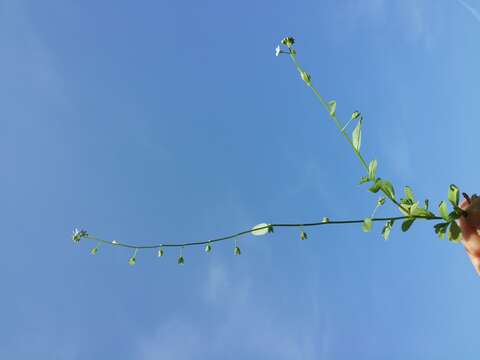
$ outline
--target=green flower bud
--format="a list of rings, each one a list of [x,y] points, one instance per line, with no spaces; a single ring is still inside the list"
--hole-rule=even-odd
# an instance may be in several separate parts
[[[295,42],[294,38],[292,37],[287,37],[283,38],[281,42],[285,45],[290,48]]]

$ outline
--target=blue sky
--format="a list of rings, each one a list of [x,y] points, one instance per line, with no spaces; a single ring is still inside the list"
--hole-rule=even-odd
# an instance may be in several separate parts
[[[477,322],[480,315],[480,282],[461,246],[437,239],[429,223],[416,223],[406,235],[395,228],[389,241],[382,240],[378,223],[368,235],[357,226],[330,226],[309,230],[309,240],[300,243],[297,230],[278,229],[273,236],[241,239],[242,256],[234,257],[232,243],[218,244],[208,256],[199,248],[185,249],[186,266],[176,265],[177,251],[169,250],[161,260],[153,252],[139,251],[135,268],[127,265],[131,252],[103,247],[95,258],[89,254],[92,243],[71,244],[71,231],[77,225],[100,237],[136,243],[197,241],[241,230],[262,222],[294,222],[367,217],[378,199],[356,183],[363,173],[358,161],[286,58],[275,58],[274,49],[284,35],[295,36],[299,58],[325,97],[337,100],[337,113],[346,120],[354,109],[365,114],[362,148],[367,159],[379,159],[378,175],[391,180],[399,193],[404,185],[410,185],[419,198],[428,197],[434,205],[444,198],[452,181],[469,194],[479,191],[476,151],[478,116],[480,1],[382,0],[225,2],[221,1],[54,1],[0,0],[0,155],[2,162],[2,250],[0,279],[3,286],[0,357],[7,359],[316,359],[478,359]],[[397,215],[395,209],[386,205],[377,215]]]

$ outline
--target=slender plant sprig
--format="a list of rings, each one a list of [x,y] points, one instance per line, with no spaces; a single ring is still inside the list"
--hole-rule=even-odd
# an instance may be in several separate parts
[[[449,213],[447,205],[444,201],[440,202],[439,207],[440,217],[436,217],[429,209],[429,200],[425,199],[423,208],[416,202],[412,191],[410,187],[406,186],[404,190],[406,198],[401,198],[399,202],[395,196],[394,188],[390,181],[381,178],[376,175],[378,165],[377,160],[373,160],[368,164],[360,152],[361,145],[363,116],[358,111],[354,111],[349,121],[343,126],[336,113],[337,103],[333,100],[327,102],[313,83],[311,75],[304,70],[300,64],[297,57],[297,52],[294,47],[295,41],[293,37],[285,37],[281,42],[284,48],[279,45],[276,49],[276,57],[284,54],[288,54],[293,62],[303,81],[314,93],[329,115],[333,120],[336,126],[347,141],[351,146],[355,154],[368,175],[362,176],[359,184],[369,183],[373,183],[368,190],[374,193],[381,191],[388,199],[394,203],[397,207],[407,218],[402,224],[402,231],[406,232],[417,218],[423,218],[429,220],[441,218],[446,221],[433,226],[435,231],[442,240],[448,228],[448,236],[450,240],[457,242],[461,241],[461,231],[456,222],[459,217],[468,215],[468,212],[459,207],[459,191],[458,187],[452,184],[449,187],[448,198],[453,207],[453,211]],[[383,236],[387,239],[393,226],[394,220],[390,219],[386,223],[382,231]],[[357,119],[357,124],[352,133],[351,138],[345,131],[349,124]],[[370,218],[365,218],[363,226],[363,231],[370,231],[371,227],[371,223]],[[468,200],[468,195],[464,194]]]
[[[309,237],[304,228],[328,225],[351,224],[361,224],[363,232],[370,232],[374,222],[385,222],[382,231],[383,238],[387,240],[396,220],[403,220],[401,229],[404,233],[409,230],[414,221],[418,219],[429,220],[441,220],[445,221],[434,225],[434,229],[440,239],[444,239],[447,232],[449,241],[457,242],[461,241],[461,231],[455,220],[461,217],[469,215],[471,209],[464,210],[459,207],[459,188],[451,183],[448,192],[448,200],[453,210],[449,212],[447,202],[441,201],[438,207],[439,217],[429,210],[429,199],[424,200],[423,207],[415,199],[412,189],[408,186],[404,187],[405,198],[396,199],[393,185],[388,181],[377,176],[377,160],[373,160],[367,163],[360,151],[361,145],[363,117],[359,111],[354,111],[349,121],[343,125],[336,113],[336,101],[327,101],[313,84],[311,75],[302,68],[297,58],[297,52],[293,45],[295,41],[293,37],[286,37],[281,42],[284,48],[279,45],[275,50],[276,57],[285,54],[289,55],[299,73],[301,78],[312,90],[321,104],[326,110],[340,132],[350,145],[367,174],[361,177],[359,184],[372,183],[368,190],[373,193],[382,192],[385,196],[379,198],[370,217],[353,220],[340,220],[332,221],[326,216],[320,222],[288,223],[261,223],[250,229],[224,236],[203,241],[176,243],[164,243],[149,245],[135,245],[114,240],[105,240],[91,235],[85,230],[73,229],[72,240],[77,244],[83,239],[96,242],[96,246],[91,251],[92,255],[96,255],[100,245],[107,245],[135,250],[127,262],[132,266],[136,264],[136,255],[139,250],[157,250],[158,257],[165,257],[165,248],[180,248],[180,254],[177,260],[178,264],[183,265],[185,261],[183,254],[184,247],[205,246],[205,253],[212,253],[212,243],[234,240],[234,255],[240,255],[241,251],[238,242],[239,238],[248,235],[259,236],[274,232],[274,228],[298,228],[300,232],[300,239],[305,240]],[[400,211],[404,216],[374,217],[378,209],[385,204],[385,197],[389,199]],[[480,222],[480,198],[476,195],[469,196],[463,192],[463,195],[476,213],[470,215],[469,220],[474,216]],[[350,136],[346,132],[347,126],[354,121],[358,122]]]

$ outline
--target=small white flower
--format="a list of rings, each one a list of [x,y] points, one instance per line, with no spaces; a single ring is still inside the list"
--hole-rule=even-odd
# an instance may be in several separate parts
[[[280,46],[277,46],[275,49],[275,56],[279,57],[278,56],[282,53]]]

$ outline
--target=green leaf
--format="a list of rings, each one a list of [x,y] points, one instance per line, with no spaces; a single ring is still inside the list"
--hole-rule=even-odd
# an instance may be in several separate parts
[[[445,235],[449,224],[448,222],[446,223],[439,223],[434,225],[435,232],[441,240],[445,239]]]
[[[429,207],[429,200],[427,199],[424,200],[425,205],[425,209],[427,209],[428,211]]]
[[[355,111],[352,113],[351,120],[355,120],[356,119],[360,116],[360,112],[356,111]]]
[[[328,102],[329,108],[329,112],[332,117],[334,117],[336,114],[336,101],[333,100]]]
[[[237,255],[241,255],[241,251],[239,247],[237,245],[234,249],[234,254]]]
[[[270,225],[266,223],[262,223],[255,225],[252,229],[251,233],[256,236],[260,236],[264,235],[268,233],[270,228]]]
[[[384,240],[388,240],[390,233],[394,223],[394,220],[390,220],[388,221],[387,221],[382,230],[382,233]]]
[[[368,179],[370,178],[366,176],[362,176],[361,179],[361,181],[357,184],[360,185],[366,183],[372,180]]]
[[[413,201],[414,199],[414,195],[411,188],[409,186],[405,186],[404,191],[407,198]]]
[[[377,193],[380,189],[381,188],[380,186],[380,182],[382,181],[379,177],[375,182],[368,190],[373,193]]]
[[[455,210],[451,212],[450,212],[448,216],[448,220],[450,221],[458,219],[462,216],[462,214]]]
[[[368,232],[371,231],[372,225],[372,219],[370,218],[366,218],[363,220],[362,229],[364,232]]]
[[[274,229],[272,225],[270,224],[269,223],[267,230],[268,233],[274,233]]]
[[[444,220],[449,221],[449,216],[447,204],[443,201],[441,201],[439,205],[439,213],[440,215]]]
[[[433,213],[423,208],[419,207],[419,203],[417,202],[416,202],[410,207],[409,212],[409,214],[413,216],[419,216],[429,218],[436,216]]]
[[[177,261],[178,264],[183,265],[185,262],[184,257],[182,256],[180,256]]]
[[[328,217],[323,217],[322,222],[323,223],[329,223],[329,221],[330,221]]]
[[[158,257],[163,257],[164,255],[164,251],[161,247],[158,251]]]
[[[307,239],[308,237],[307,233],[303,231],[301,231],[300,236],[300,238],[302,241]]]
[[[91,251],[92,256],[93,255],[96,255],[99,249],[98,247],[94,247]]]
[[[132,256],[129,260],[129,262],[128,260],[129,265],[134,266],[136,263],[136,258]]]
[[[211,244],[207,244],[205,247],[205,251],[206,253],[210,253],[212,251],[212,247]]]
[[[393,186],[389,181],[381,179],[379,185],[383,192],[390,198],[395,199],[395,192]]]
[[[377,206],[383,206],[385,203],[385,197],[381,197],[377,202]]]
[[[458,206],[459,200],[459,191],[458,187],[453,184],[452,183],[449,187],[448,195],[448,199],[452,205],[457,206]]]
[[[369,165],[368,174],[369,179],[371,180],[375,180],[377,168],[377,160],[372,160]]]
[[[308,72],[302,71],[300,73],[302,79],[307,85],[311,85],[311,78],[310,74],[306,73]]]
[[[412,205],[404,204],[402,204],[402,207],[398,207],[398,208],[403,215],[408,216],[410,215],[410,209]]]
[[[450,222],[450,226],[448,232],[448,239],[455,242],[459,242],[462,238],[461,230],[457,223],[455,221],[451,221],[453,222]]]
[[[401,226],[403,232],[404,232],[408,231],[411,226],[415,220],[415,218],[410,218],[412,219],[407,219],[404,221],[403,222]]]
[[[360,151],[361,143],[361,131],[362,119],[360,119],[352,133],[352,144],[356,152],[358,152]]]

